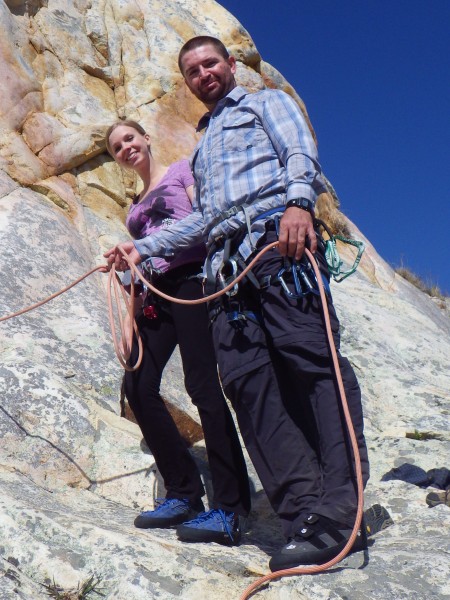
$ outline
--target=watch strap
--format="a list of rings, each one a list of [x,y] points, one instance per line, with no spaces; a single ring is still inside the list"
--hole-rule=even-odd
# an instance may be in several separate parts
[[[306,198],[300,197],[302,198],[296,198],[289,200],[286,204],[286,208],[295,207],[299,208],[308,212],[314,217],[314,203],[310,200]]]

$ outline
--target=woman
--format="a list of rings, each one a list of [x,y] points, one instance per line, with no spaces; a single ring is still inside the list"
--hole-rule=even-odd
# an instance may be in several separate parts
[[[142,528],[169,527],[183,523],[177,531],[180,538],[189,541],[214,541],[233,544],[239,542],[239,515],[246,516],[251,505],[246,467],[238,437],[219,382],[213,347],[208,328],[205,304],[186,306],[146,298],[137,322],[144,347],[142,364],[137,372],[125,372],[125,393],[165,484],[166,497],[154,510],[141,513],[135,520],[135,525]],[[165,166],[156,161],[151,153],[149,136],[139,124],[129,119],[115,123],[106,133],[107,149],[119,166],[134,170],[142,180],[143,190],[134,199],[127,216],[126,225],[131,235],[136,239],[144,237],[162,228],[166,228],[192,211],[193,179],[187,159]],[[197,407],[203,428],[214,493],[211,510],[205,513],[201,498],[205,492],[197,467],[160,395],[160,386],[163,370],[178,343],[183,366],[186,390]],[[170,262],[162,258],[152,260],[153,284],[171,296],[193,300],[202,296],[200,274],[205,256],[204,245],[181,252]],[[136,361],[137,345],[134,341],[130,362]]]

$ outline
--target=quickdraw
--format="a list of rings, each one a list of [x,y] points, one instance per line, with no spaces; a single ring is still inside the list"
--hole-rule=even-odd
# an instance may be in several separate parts
[[[232,254],[232,248],[238,244],[238,239],[227,239],[224,244],[224,252],[223,261],[217,272],[217,280],[222,290],[229,287],[230,283],[235,282],[233,286],[224,293],[221,303],[222,307],[225,312],[228,324],[238,331],[243,329],[247,325],[247,320],[260,322],[260,317],[255,313],[244,309],[238,296],[239,288],[239,283],[235,281],[238,276],[246,267],[245,262],[236,254]],[[258,290],[259,288],[259,283],[251,271],[248,271],[246,277]],[[210,271],[210,281],[214,282],[215,278],[211,274],[209,261],[207,259],[207,272]],[[239,231],[239,240],[242,235]]]
[[[330,239],[324,240],[325,246],[325,256],[330,274],[337,283],[341,282],[346,278],[354,273],[358,266],[365,248],[365,244],[364,242],[347,238],[341,235],[333,235],[327,226],[323,221],[316,219],[315,222],[325,230],[329,238]],[[341,271],[344,263],[340,257],[337,248],[336,239],[346,244],[353,246],[357,248],[357,255],[352,266],[346,271]]]
[[[319,287],[313,267],[307,258],[303,257],[298,261],[292,258],[285,257],[283,266],[277,274],[276,279],[280,284],[284,292],[288,299],[301,299],[310,294],[320,296]],[[329,284],[325,276],[322,274],[322,281],[326,294],[330,296],[330,291]],[[276,216],[274,220],[277,237],[279,237],[279,230],[280,218]],[[287,276],[292,277],[293,291],[288,288]],[[314,224],[319,224],[317,219]]]
[[[145,317],[150,320],[155,320],[159,317],[158,302],[154,295],[144,283],[143,285],[143,303],[142,310]],[[150,261],[146,261],[141,264],[141,268],[144,278],[151,282],[153,281],[154,269]]]
[[[358,266],[365,248],[364,242],[350,239],[339,235],[337,235],[325,241],[325,255],[330,273],[334,280],[339,283],[355,272]],[[341,268],[344,264],[337,251],[336,240],[340,240],[344,243],[354,246],[359,250],[352,266],[349,270],[342,272]]]

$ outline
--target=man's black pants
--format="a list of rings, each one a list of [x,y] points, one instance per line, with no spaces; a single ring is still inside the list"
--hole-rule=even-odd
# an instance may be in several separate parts
[[[352,454],[344,420],[321,310],[320,299],[312,293],[300,300],[287,299],[278,283],[274,283],[259,292],[249,281],[242,286],[239,296],[242,310],[253,311],[260,319],[259,323],[250,317],[239,331],[228,323],[226,309],[218,313],[213,322],[213,338],[223,387],[235,410],[243,439],[272,507],[281,519],[284,533],[288,539],[299,529],[304,517],[313,512],[352,526],[356,515],[357,497]],[[364,436],[360,389],[351,365],[346,358],[339,356],[341,371],[361,457],[364,483],[369,477],[369,466]],[[276,248],[266,254],[254,267],[253,273],[260,281],[269,275],[274,278],[283,265],[283,259]],[[335,343],[339,348],[339,323],[330,298],[328,304]],[[322,271],[327,272],[324,258],[319,255]],[[275,241],[274,233],[268,232],[266,242]]]

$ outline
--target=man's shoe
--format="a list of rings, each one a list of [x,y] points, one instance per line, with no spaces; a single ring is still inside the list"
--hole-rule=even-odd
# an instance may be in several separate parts
[[[186,542],[214,542],[229,545],[235,545],[239,543],[241,535],[239,520],[239,516],[232,512],[227,512],[220,509],[214,509],[199,515],[194,519],[183,523],[177,527],[177,534],[179,539]]]
[[[367,536],[371,536],[385,529],[395,523],[386,509],[379,504],[374,504],[365,511],[363,515],[362,526],[365,529]]]
[[[194,517],[204,511],[204,505],[200,499],[194,504],[187,499],[169,498],[165,499],[156,499],[156,502],[159,503],[156,509],[152,511],[144,511],[134,520],[134,525],[139,528],[170,528]]]
[[[345,546],[353,529],[347,525],[343,525],[323,516],[311,514],[304,521],[304,525],[282,550],[272,557],[269,564],[271,571],[278,571],[284,569],[294,568],[300,565],[323,564],[337,556]],[[358,531],[358,535],[350,552],[354,552],[365,549],[366,545],[362,535]]]
[[[429,507],[434,507],[440,504],[444,504],[445,505],[450,506],[450,487],[448,490],[442,491],[431,492],[427,494],[426,498],[426,502]]]

